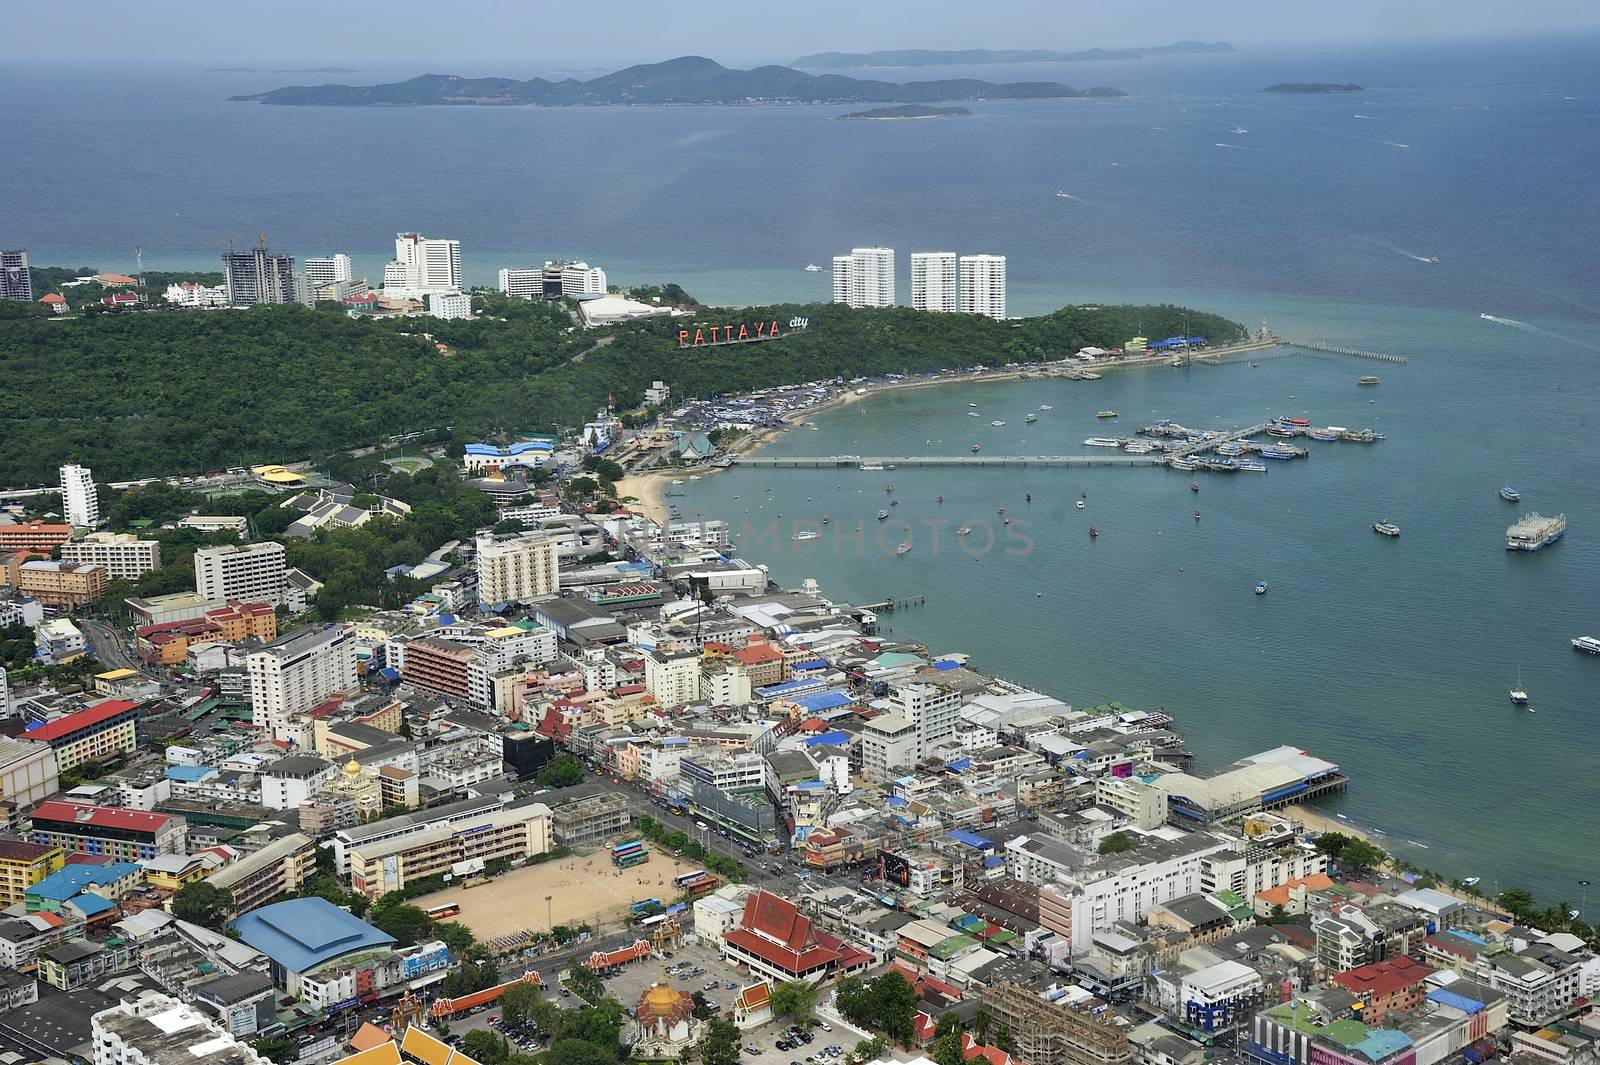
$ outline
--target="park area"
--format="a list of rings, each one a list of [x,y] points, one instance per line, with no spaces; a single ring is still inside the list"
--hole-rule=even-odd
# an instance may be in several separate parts
[[[664,907],[679,900],[680,891],[672,884],[674,876],[698,867],[652,849],[648,862],[628,869],[613,868],[608,850],[600,849],[587,856],[574,856],[525,867],[467,889],[457,885],[410,902],[424,909],[450,902],[461,906],[461,914],[453,919],[469,927],[480,942],[523,930],[548,931],[554,925],[588,924],[597,931],[624,925],[632,902],[652,898],[659,899]]]

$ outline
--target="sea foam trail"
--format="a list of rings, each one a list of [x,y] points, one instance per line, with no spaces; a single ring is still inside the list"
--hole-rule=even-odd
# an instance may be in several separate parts
[[[1401,149],[1408,149],[1412,148],[1412,145],[1398,142],[1380,141],[1379,143]]]
[[[1593,345],[1585,341],[1537,325],[1499,316],[1483,313],[1479,318],[1498,324],[1546,336],[1575,346],[1582,350],[1593,352],[1597,350]]]
[[[1219,148],[1259,152],[1265,149],[1220,142],[1215,142],[1215,146]]]

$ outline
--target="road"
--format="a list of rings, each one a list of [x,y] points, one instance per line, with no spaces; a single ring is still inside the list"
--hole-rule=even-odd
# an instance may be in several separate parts
[[[144,672],[141,664],[132,656],[116,631],[98,620],[82,618],[75,622],[83,632],[91,652],[96,659],[110,669],[126,668]]]

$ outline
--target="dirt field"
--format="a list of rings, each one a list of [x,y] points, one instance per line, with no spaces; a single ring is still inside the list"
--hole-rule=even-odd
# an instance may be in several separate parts
[[[594,928],[617,928],[632,902],[648,898],[660,898],[665,906],[678,900],[671,878],[697,867],[651,848],[649,862],[621,871],[612,867],[607,850],[602,849],[586,857],[576,857],[530,866],[469,889],[454,887],[412,901],[423,909],[449,901],[461,904],[462,914],[454,919],[469,927],[480,941],[524,929],[547,931],[551,924],[573,924],[586,921]],[[552,895],[548,908],[544,898]]]

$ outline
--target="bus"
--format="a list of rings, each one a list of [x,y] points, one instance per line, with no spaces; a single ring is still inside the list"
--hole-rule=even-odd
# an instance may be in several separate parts
[[[453,902],[449,902],[430,907],[425,912],[429,918],[436,921],[455,916],[461,914],[461,906]]]
[[[669,919],[669,915],[665,913],[659,913],[639,920],[638,924],[640,928],[648,928],[663,923]]]
[[[675,886],[681,888],[686,884],[708,874],[706,869],[699,869],[676,876],[675,875],[673,882]]]
[[[660,909],[662,905],[660,899],[652,898],[632,902],[631,907],[632,912],[636,914],[640,913],[652,907]]]

